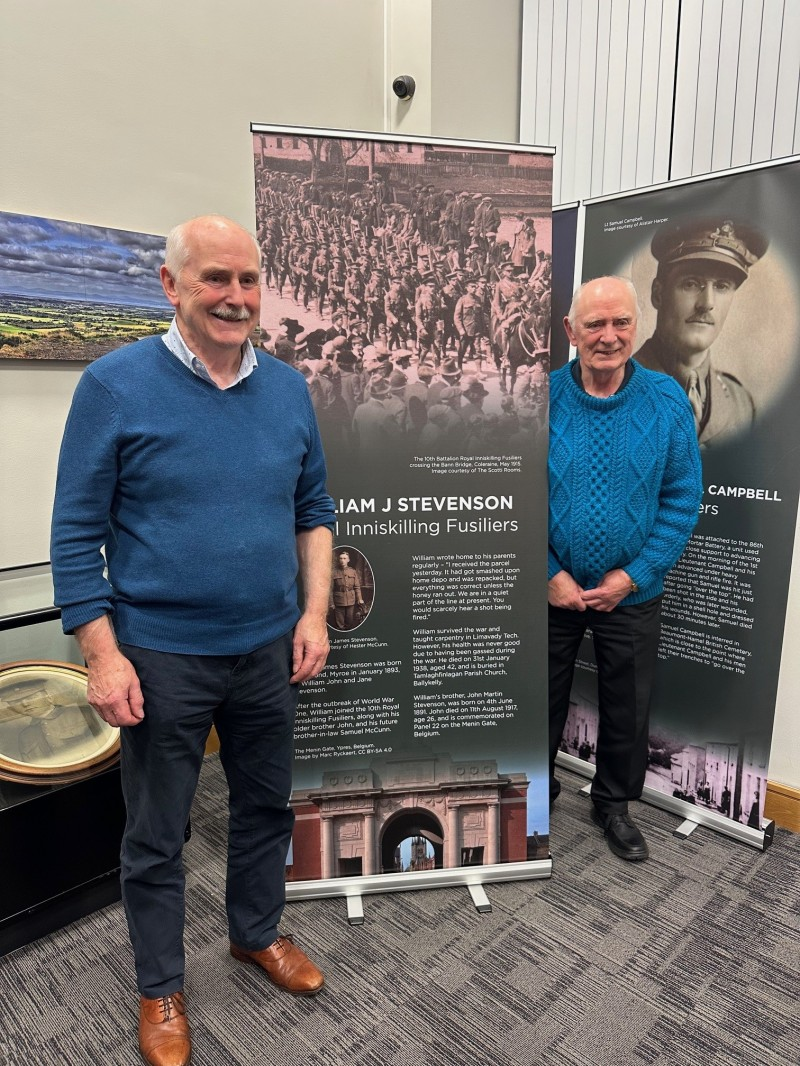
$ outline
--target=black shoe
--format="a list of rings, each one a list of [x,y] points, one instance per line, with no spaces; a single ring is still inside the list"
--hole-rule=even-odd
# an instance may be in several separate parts
[[[611,813],[604,815],[592,804],[591,817],[594,823],[602,829],[610,849],[616,856],[628,861],[642,861],[649,858],[649,852],[646,841],[628,813]]]
[[[561,785],[558,779],[551,777],[550,779],[549,794],[549,804],[551,810],[561,791]]]

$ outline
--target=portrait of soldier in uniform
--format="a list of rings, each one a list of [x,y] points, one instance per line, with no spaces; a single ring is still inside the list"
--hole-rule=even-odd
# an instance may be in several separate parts
[[[738,291],[768,248],[768,241],[756,228],[728,218],[683,221],[663,228],[652,238],[651,251],[659,266],[651,287],[651,301],[657,315],[654,333],[633,356],[637,362],[648,368],[669,374],[682,385],[691,403],[700,446],[708,449],[750,429],[758,413],[752,393],[726,366],[724,345],[717,344]]]
[[[339,547],[333,550],[333,566],[331,582],[330,600],[327,624],[336,631],[345,632],[357,628],[366,618],[372,605],[373,591],[373,580],[371,568],[363,555],[351,547]]]
[[[117,732],[100,720],[86,701],[86,695],[80,684],[49,682],[40,674],[30,677],[15,678],[10,684],[0,684],[0,764],[4,756],[18,763],[52,771],[68,770],[109,751]]]

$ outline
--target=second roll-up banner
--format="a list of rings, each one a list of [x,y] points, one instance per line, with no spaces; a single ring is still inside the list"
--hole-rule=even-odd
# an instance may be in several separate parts
[[[662,613],[661,660],[651,717],[650,750],[646,787],[687,804],[686,813],[703,812],[761,831],[800,483],[798,462],[800,391],[800,230],[795,209],[800,188],[800,162],[790,161],[595,201],[586,206],[583,260],[583,279],[609,273],[631,277],[638,291],[641,311],[634,360],[678,379],[692,402],[703,464],[704,493],[697,527],[683,556],[666,581]],[[592,763],[597,732],[597,709],[591,641],[587,639],[574,686],[572,705],[563,747],[568,754]]]
[[[359,134],[253,126],[258,231],[264,257],[262,324],[268,349],[294,363],[307,380],[324,441],[338,517],[328,624],[332,647],[327,670],[302,690],[296,732],[293,804],[297,817],[288,876],[295,883],[385,875],[387,891],[395,875],[420,876],[439,870],[456,880],[468,869],[516,864],[521,877],[549,874],[547,767],[545,564],[547,514],[546,425],[549,358],[552,158],[549,150],[415,139],[399,141]]]

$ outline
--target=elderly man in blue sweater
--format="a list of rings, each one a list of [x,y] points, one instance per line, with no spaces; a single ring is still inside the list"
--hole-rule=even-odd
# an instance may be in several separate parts
[[[260,967],[274,984],[296,995],[314,995],[324,984],[323,974],[278,927],[285,900],[285,863],[294,817],[289,806],[293,727],[298,684],[322,670],[329,648],[326,628],[334,506],[325,489],[326,469],[316,422],[303,376],[277,359],[256,355],[248,338],[259,316],[260,252],[252,236],[231,220],[211,215],[189,221],[170,232],[160,278],[176,316],[166,336],[145,339],[108,354],[87,368],[76,389],[62,444],[52,530],[52,572],[65,631],[75,633],[89,668],[89,701],[103,720],[121,728],[122,782],[128,814],[121,855],[123,898],[134,952],[140,1000],[139,1046],[151,1066],[182,1066],[192,1053],[184,997],[184,882],[181,845],[209,731],[215,724],[230,795],[226,904],[233,957]],[[302,582],[303,610],[298,608],[298,576]]]
[[[606,276],[585,283],[575,294],[564,326],[579,357],[551,375],[548,594],[549,605],[550,801],[561,791],[553,772],[567,716],[575,661],[586,629],[592,629],[598,675],[599,721],[595,774],[591,789],[593,821],[603,830],[611,851],[632,862],[648,858],[647,843],[629,815],[628,802],[641,796],[647,764],[650,692],[657,658],[660,606],[664,577],[679,558],[696,523],[702,492],[702,471],[691,406],[683,390],[667,375],[643,368],[631,359],[637,324],[637,294],[628,280]]]

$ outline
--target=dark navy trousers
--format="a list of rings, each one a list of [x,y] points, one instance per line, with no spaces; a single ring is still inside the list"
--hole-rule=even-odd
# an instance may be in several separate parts
[[[661,596],[639,604],[617,607],[609,613],[590,609],[583,612],[549,606],[549,721],[550,787],[551,798],[558,794],[560,787],[554,775],[555,762],[567,718],[575,663],[586,629],[592,630],[597,672],[599,724],[596,754],[596,773],[591,786],[591,798],[601,813],[625,813],[628,801],[640,797],[644,784],[648,757],[650,700],[658,653]]]
[[[297,686],[290,685],[292,634],[242,656],[202,656],[174,654],[121,645],[122,653],[132,662],[142,684],[145,717],[139,725],[121,730],[121,770],[127,817],[121,852],[122,895],[134,953],[139,993],[152,999],[184,988],[184,873],[181,855],[185,831],[211,725],[215,724],[220,740],[220,756],[229,789],[229,826],[226,903],[230,940],[246,950],[260,950],[275,941],[285,901],[285,864],[295,815],[289,806]]]

